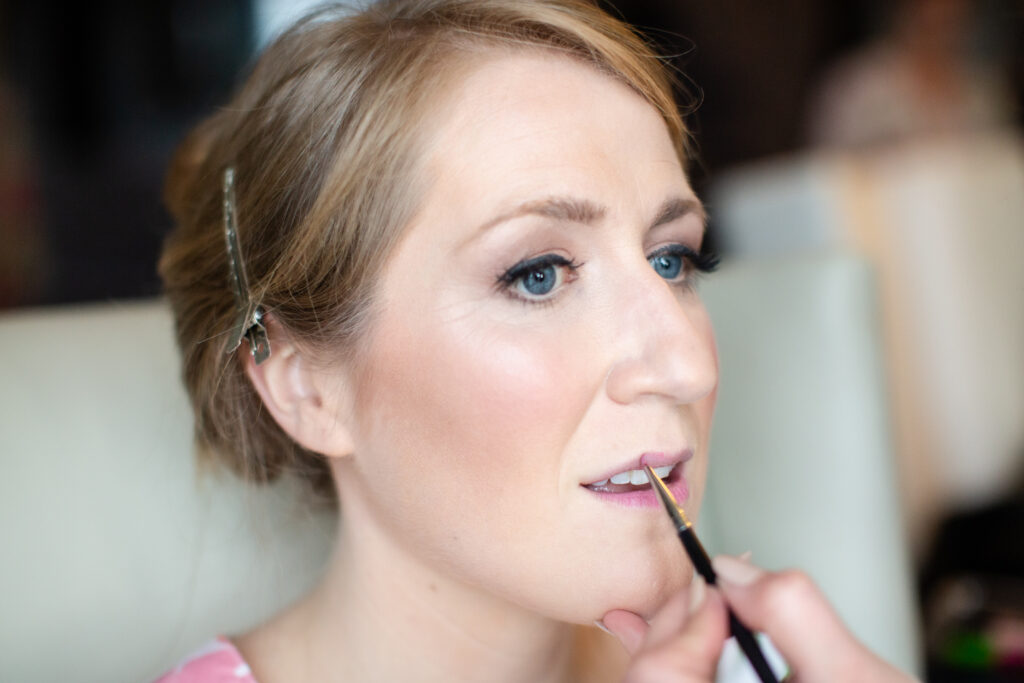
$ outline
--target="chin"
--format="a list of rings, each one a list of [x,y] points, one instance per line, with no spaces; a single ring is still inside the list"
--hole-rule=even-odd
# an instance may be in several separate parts
[[[649,621],[672,596],[688,587],[692,578],[692,570],[688,564],[681,564],[676,567],[661,580],[656,580],[644,583],[637,583],[618,600],[618,604],[610,605],[602,611],[598,618],[612,609],[623,609],[636,613]]]
[[[618,609],[633,612],[648,620],[656,614],[669,598],[688,586],[692,578],[692,567],[680,556],[679,561],[667,566],[663,563],[653,562],[639,567],[623,568],[616,575],[585,587],[578,584],[566,588],[555,605],[549,604],[539,611],[547,616],[563,622],[590,625],[610,611]]]

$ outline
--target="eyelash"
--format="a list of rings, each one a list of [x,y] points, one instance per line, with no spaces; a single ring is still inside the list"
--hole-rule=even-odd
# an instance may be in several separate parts
[[[555,300],[553,296],[544,295],[529,297],[516,292],[513,288],[528,275],[549,268],[553,268],[563,272],[567,269],[569,278],[584,264],[556,254],[550,253],[536,257],[522,260],[498,276],[497,283],[498,288],[509,296],[526,304],[539,304],[550,305]],[[711,252],[697,252],[687,246],[680,244],[670,244],[656,250],[647,256],[649,262],[660,256],[672,256],[682,259],[681,275],[666,282],[692,289],[696,282],[696,275],[714,272],[719,264],[719,257]],[[565,285],[564,280],[551,287]]]

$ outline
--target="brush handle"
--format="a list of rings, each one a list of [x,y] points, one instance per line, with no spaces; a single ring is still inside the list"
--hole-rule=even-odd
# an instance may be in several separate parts
[[[752,632],[742,624],[730,608],[729,613],[730,630],[737,642],[760,679],[764,683],[778,683],[778,679],[770,667]]]
[[[764,683],[778,683],[778,679],[771,669],[752,632],[737,618],[730,608],[728,611],[730,631],[760,679]],[[687,525],[678,528],[678,534],[686,551],[698,573],[703,577],[709,586],[715,586],[717,582],[717,576],[712,566],[710,558],[697,537],[691,526]]]

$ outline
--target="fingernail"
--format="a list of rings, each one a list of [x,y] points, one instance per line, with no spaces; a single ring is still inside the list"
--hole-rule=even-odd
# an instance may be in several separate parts
[[[594,625],[598,628],[604,632],[609,635],[614,635],[603,623],[600,619],[594,621]]]
[[[739,558],[723,555],[713,557],[712,564],[720,579],[735,585],[749,585],[763,575],[764,571],[757,567]]]
[[[739,555],[739,559],[740,559],[746,562],[751,562],[753,554],[753,550],[747,550]]]
[[[689,611],[691,614],[697,611],[703,603],[705,599],[707,590],[705,580],[700,575],[694,575],[690,587],[690,600]]]

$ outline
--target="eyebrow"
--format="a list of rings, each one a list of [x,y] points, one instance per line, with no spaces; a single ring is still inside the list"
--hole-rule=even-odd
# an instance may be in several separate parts
[[[707,215],[702,203],[695,197],[684,198],[680,197],[674,197],[665,201],[660,207],[655,219],[650,226],[651,229],[661,225],[669,223],[689,215],[696,215],[700,221],[702,229],[706,227]]]
[[[608,209],[585,199],[566,197],[551,197],[543,199],[524,202],[511,210],[488,221],[481,226],[479,231],[483,232],[501,223],[527,215],[536,215],[560,221],[592,225],[604,218]],[[648,229],[672,222],[688,215],[696,215],[700,220],[703,227],[706,223],[706,213],[700,201],[695,197],[672,197],[663,202]]]
[[[568,197],[551,197],[543,199],[524,202],[513,209],[488,221],[481,226],[480,231],[482,232],[504,222],[527,215],[536,215],[560,221],[591,225],[601,220],[606,214],[605,208],[587,200]]]

